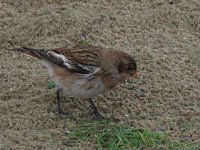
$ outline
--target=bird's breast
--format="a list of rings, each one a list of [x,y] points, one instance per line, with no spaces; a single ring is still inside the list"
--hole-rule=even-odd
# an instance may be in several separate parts
[[[84,79],[80,79],[73,82],[67,82],[69,81],[62,82],[60,86],[61,86],[64,92],[65,93],[71,95],[75,97],[84,98],[90,98],[96,96],[101,93],[103,93],[106,89],[105,85],[102,82],[99,78],[91,80]]]
[[[104,92],[107,88],[105,84],[99,76],[96,76],[92,77],[84,75],[80,75],[66,71],[67,70],[53,65],[46,65],[48,69],[49,74],[52,79],[56,84],[58,86],[63,89],[63,93],[67,95],[68,95],[81,98],[90,98],[95,96],[99,94]]]

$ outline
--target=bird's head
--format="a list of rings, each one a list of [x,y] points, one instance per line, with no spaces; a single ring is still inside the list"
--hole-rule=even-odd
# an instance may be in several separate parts
[[[139,78],[137,77],[139,77],[139,73],[137,69],[137,65],[135,61],[132,56],[126,53],[121,53],[118,61],[118,71],[122,79],[122,80],[127,79],[131,77]]]

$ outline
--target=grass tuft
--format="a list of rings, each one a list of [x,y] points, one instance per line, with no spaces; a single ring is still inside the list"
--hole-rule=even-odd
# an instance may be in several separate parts
[[[52,89],[56,87],[55,83],[53,81],[49,81],[47,85],[48,87],[48,89]]]
[[[83,40],[79,41],[79,44],[85,46],[86,46],[90,45],[90,41],[86,40]]]
[[[171,150],[185,148],[185,145],[178,141],[174,141],[170,139],[170,136],[168,132],[158,132],[147,129],[141,130],[143,129],[135,129],[130,127],[126,127],[119,125],[116,123],[109,121],[102,121],[88,122],[82,121],[76,126],[70,136],[71,136],[72,139],[75,139],[81,143],[86,143],[90,142],[95,143],[98,145],[98,149],[104,149],[106,148],[110,150],[120,150],[132,148],[133,149],[147,148],[162,149],[169,149]],[[190,149],[189,146],[188,149]]]

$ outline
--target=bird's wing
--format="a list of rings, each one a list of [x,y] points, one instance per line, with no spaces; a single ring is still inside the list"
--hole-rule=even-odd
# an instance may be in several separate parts
[[[51,50],[45,50],[39,49],[41,50],[29,48],[24,47],[12,49],[12,50],[24,53],[25,54],[42,60],[47,62],[55,64],[68,70],[75,73],[82,74],[86,74],[90,75],[96,73],[100,68],[101,64],[99,56],[99,51],[98,47],[92,46],[75,46],[77,47],[69,48],[63,48]]]
[[[55,49],[52,51],[47,52],[50,54],[48,55],[50,55],[62,61],[63,66],[65,66],[75,73],[86,74],[93,74],[97,72],[100,68],[101,65],[99,49],[93,46],[76,46],[76,47],[65,49],[67,48]]]

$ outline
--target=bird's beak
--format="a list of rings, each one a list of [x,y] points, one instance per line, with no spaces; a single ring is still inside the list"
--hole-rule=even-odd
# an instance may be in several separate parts
[[[132,77],[137,78],[141,77],[140,76],[140,75],[139,71],[135,70],[136,71],[133,71]]]

